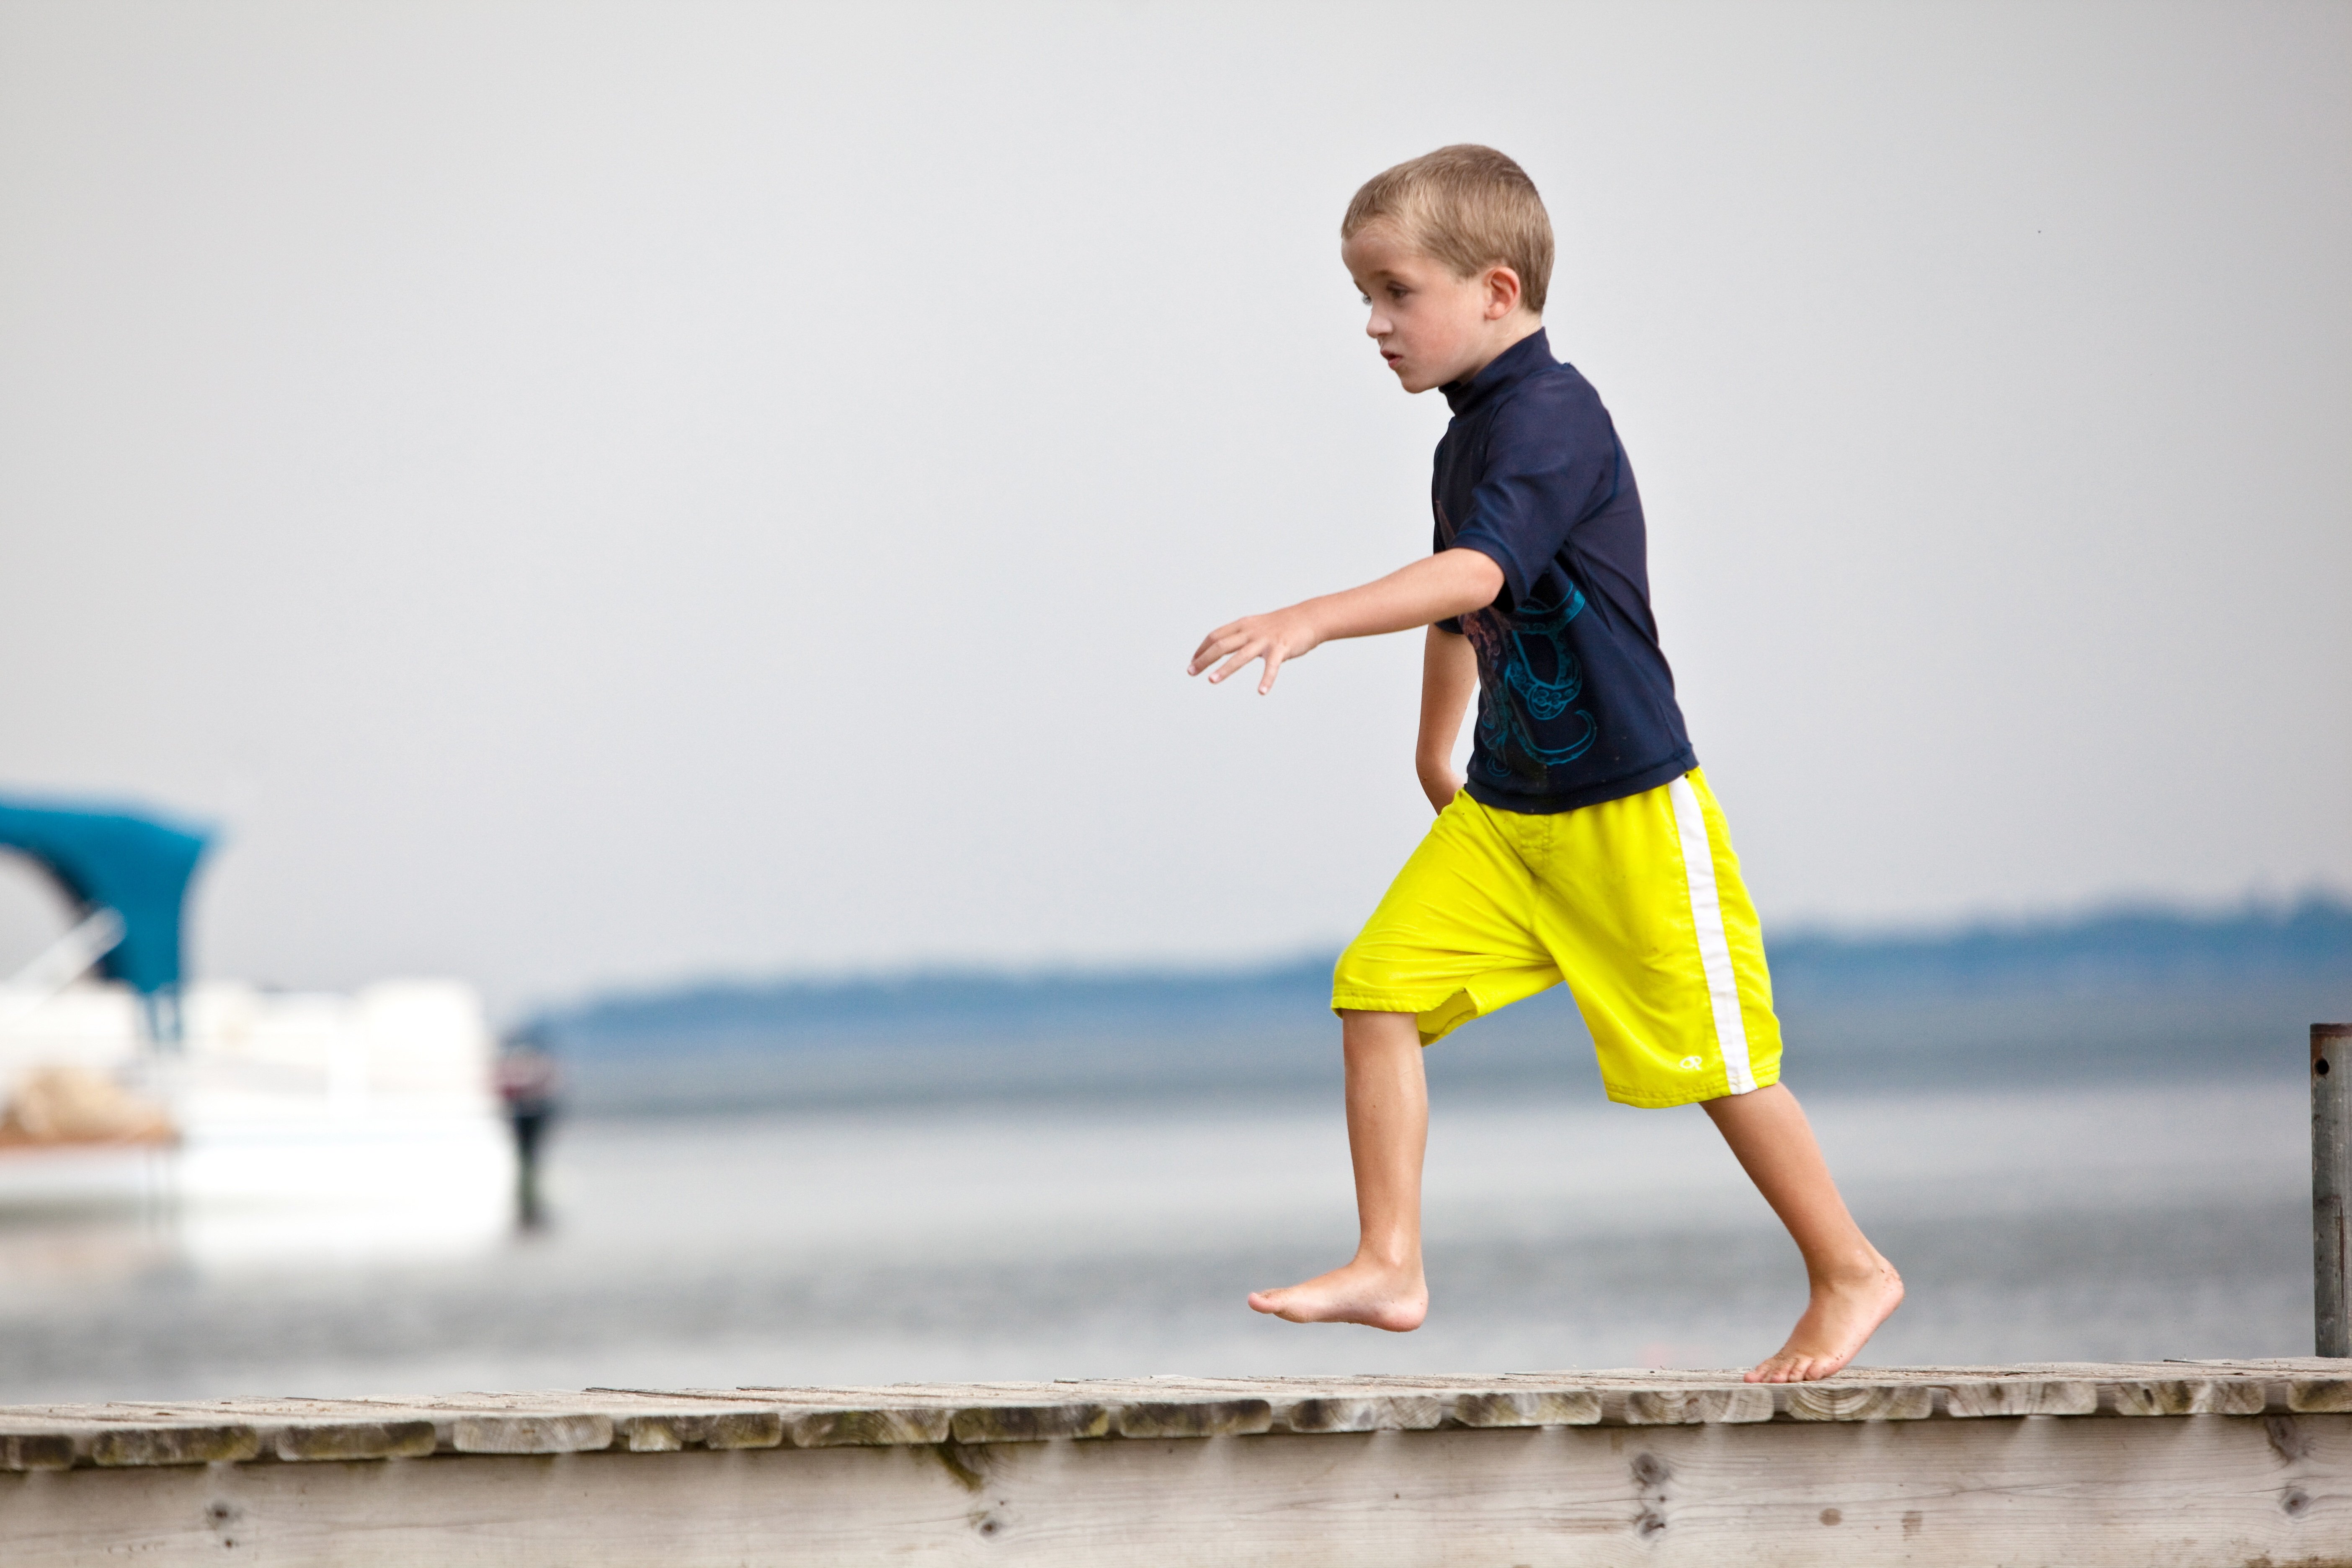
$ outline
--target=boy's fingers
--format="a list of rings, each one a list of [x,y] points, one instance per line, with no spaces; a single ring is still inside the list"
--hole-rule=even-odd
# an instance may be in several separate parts
[[[1214,634],[1203,642],[1198,656],[1202,663],[1212,661],[1249,639],[1244,632],[1230,629]]]
[[[1267,639],[1254,637],[1246,639],[1209,678],[1212,683],[1220,683],[1248,663],[1266,653],[1268,646]]]
[[[1196,650],[1189,668],[1193,674],[1214,661],[1240,642],[1246,640],[1245,636],[1234,627],[1228,626],[1210,634]]]
[[[1212,684],[1221,683],[1239,668],[1246,665],[1255,655],[1255,650],[1246,647],[1227,660],[1208,677]]]
[[[1260,695],[1270,694],[1284,657],[1282,649],[1278,644],[1267,646],[1265,654],[1265,669],[1258,689]]]

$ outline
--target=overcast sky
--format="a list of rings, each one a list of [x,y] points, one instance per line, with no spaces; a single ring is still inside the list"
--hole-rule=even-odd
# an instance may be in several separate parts
[[[1337,220],[1361,179],[1444,142],[1491,142],[1528,166],[1559,231],[1551,342],[1601,389],[1643,485],[1657,612],[1694,734],[1769,924],[1936,921],[2144,895],[2203,901],[2352,883],[2352,5],[2248,4],[952,6],[591,4],[0,4],[0,788],[124,796],[213,821],[225,836],[197,894],[202,969],[298,985],[454,973],[509,1009],[614,984],[927,962],[1196,961],[1334,946],[1359,924],[1426,822],[1412,769],[1418,638],[1331,645],[1287,670],[1275,697],[1185,681],[1181,665],[1209,626],[1387,571],[1428,548],[1427,462],[1447,411],[1394,387],[1337,258]],[[59,921],[13,867],[0,869],[0,965]]]

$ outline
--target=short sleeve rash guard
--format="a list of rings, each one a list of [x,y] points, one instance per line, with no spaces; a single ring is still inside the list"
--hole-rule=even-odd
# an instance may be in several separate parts
[[[1645,527],[1635,482],[1610,416],[1592,386],[1571,366],[1553,360],[1541,329],[1511,347],[1468,381],[1444,387],[1454,416],[1437,449],[1433,490],[1435,549],[1467,548],[1489,556],[1502,571],[1505,585],[1492,605],[1441,625],[1471,638],[1480,675],[1478,717],[1466,788],[1475,800],[1495,808],[1543,815],[1641,794],[1696,766],[1647,596]]]

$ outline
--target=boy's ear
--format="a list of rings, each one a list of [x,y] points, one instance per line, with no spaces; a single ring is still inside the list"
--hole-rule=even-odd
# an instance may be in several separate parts
[[[1483,277],[1486,295],[1484,314],[1487,321],[1501,321],[1519,307],[1523,293],[1521,282],[1515,270],[1507,266],[1499,265],[1487,268]]]

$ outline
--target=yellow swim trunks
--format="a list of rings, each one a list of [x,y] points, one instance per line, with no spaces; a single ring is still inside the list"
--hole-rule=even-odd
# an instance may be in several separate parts
[[[1632,1106],[1665,1107],[1746,1092],[1778,1081],[1782,1049],[1759,923],[1741,879],[1724,818],[1700,772],[1637,795],[1563,813],[1538,816],[1489,808],[1461,793],[1443,813],[1339,962],[1334,977],[1333,1009],[1415,1013],[1423,1044],[1432,1044],[1465,1022],[1566,981],[1593,1038],[1608,1098]]]

